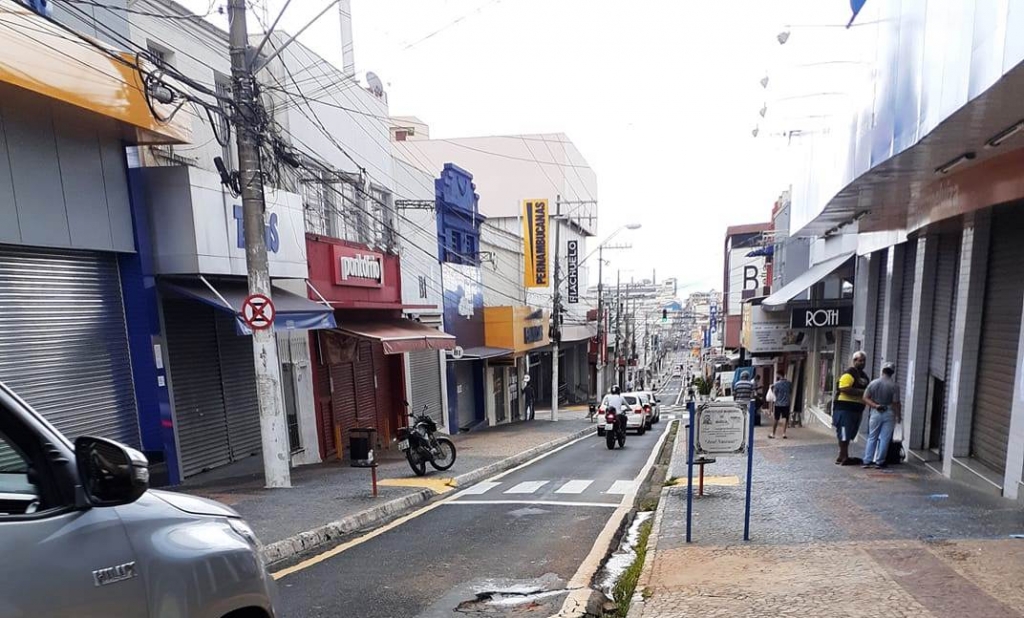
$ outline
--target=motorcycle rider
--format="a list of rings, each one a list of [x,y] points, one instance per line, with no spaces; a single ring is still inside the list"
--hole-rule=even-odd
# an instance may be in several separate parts
[[[621,394],[621,388],[617,385],[613,385],[610,392],[605,398],[605,413],[614,410],[620,423],[626,407],[626,402],[624,398]]]

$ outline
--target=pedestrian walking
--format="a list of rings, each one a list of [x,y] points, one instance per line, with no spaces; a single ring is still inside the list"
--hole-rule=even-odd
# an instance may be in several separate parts
[[[761,374],[756,374],[754,377],[754,407],[757,418],[756,426],[761,424],[761,414],[766,404],[767,391],[763,384],[763,378]]]
[[[870,377],[863,370],[866,364],[866,354],[862,351],[858,351],[853,354],[852,364],[839,378],[837,388],[837,394],[833,404],[832,418],[838,442],[839,453],[835,463],[841,465],[852,465],[863,462],[849,456],[849,444],[857,435],[862,418],[864,407],[863,395],[870,382]]]
[[[863,459],[863,468],[887,468],[886,459],[896,424],[901,422],[901,408],[898,386],[894,378],[895,369],[892,363],[886,363],[882,370],[882,376],[870,382],[865,391],[863,399],[869,411],[869,432]]]
[[[774,420],[771,435],[770,433],[769,438],[775,439],[779,423],[782,419],[782,438],[786,439],[791,406],[792,384],[784,374],[779,374],[775,382],[771,388],[771,394],[767,399],[774,400],[773,413]]]
[[[530,380],[530,376],[525,374],[523,381],[524,382],[523,393],[525,399],[527,410],[527,420],[534,420],[535,404],[535,390]]]
[[[732,397],[735,402],[743,406],[748,410],[748,414],[752,416],[751,421],[756,425],[760,425],[759,420],[759,416],[752,408],[751,403],[754,399],[755,395],[755,384],[750,378],[750,371],[742,371],[738,380],[735,380],[732,385]]]

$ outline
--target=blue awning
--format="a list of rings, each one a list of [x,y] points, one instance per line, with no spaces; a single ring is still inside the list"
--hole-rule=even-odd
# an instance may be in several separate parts
[[[229,281],[219,280],[207,282],[200,278],[188,279],[160,280],[161,289],[210,305],[215,308],[232,314],[235,318],[236,330],[239,335],[252,335],[252,330],[241,320],[240,311],[244,300],[249,294],[246,280]],[[274,329],[283,331],[324,329],[337,327],[333,309],[325,304],[315,302],[276,286],[272,286],[272,300],[275,308]]]
[[[746,254],[746,257],[773,256],[774,252],[774,245],[768,245],[751,251]]]

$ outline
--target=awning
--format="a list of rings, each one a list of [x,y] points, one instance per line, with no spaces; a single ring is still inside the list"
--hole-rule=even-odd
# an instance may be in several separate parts
[[[499,357],[513,354],[514,350],[510,349],[482,346],[478,346],[464,349],[462,357],[455,358],[449,352],[448,359],[452,361],[469,360],[478,360]]]
[[[763,300],[761,306],[765,309],[771,311],[784,309],[788,302],[809,288],[830,275],[844,265],[855,253],[849,252],[834,257],[814,265],[789,283]]]
[[[588,340],[593,337],[597,337],[597,324],[595,322],[582,325],[562,325],[562,331],[561,342],[568,343]]]
[[[149,102],[165,121],[158,120],[148,103],[142,72],[155,69],[143,61],[140,67],[134,54],[118,50],[84,35],[77,37],[17,2],[0,2],[0,47],[4,52],[0,57],[0,81],[116,120],[129,130],[125,136],[128,143],[189,143],[192,137],[187,113],[178,113],[169,118],[177,103],[167,105],[154,101]],[[176,86],[169,77],[163,76],[163,80]]]
[[[347,321],[338,327],[339,331],[352,336],[381,341],[385,354],[396,354],[424,349],[443,350],[455,349],[457,339],[452,335],[412,320],[404,319],[391,319],[372,321]]]
[[[236,331],[242,335],[250,335],[252,331],[241,319],[239,315],[243,301],[249,294],[247,281],[214,281],[207,284],[201,279],[187,279],[185,280],[160,280],[160,287],[234,315],[236,323]],[[332,308],[287,291],[273,285],[272,298],[275,310],[274,326],[275,330],[305,330],[335,328],[336,324]]]

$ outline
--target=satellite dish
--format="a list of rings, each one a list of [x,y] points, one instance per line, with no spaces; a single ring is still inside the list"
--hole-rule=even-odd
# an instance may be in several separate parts
[[[384,87],[382,82],[376,74],[372,72],[367,72],[366,77],[369,89],[376,97],[382,97],[384,93]]]

